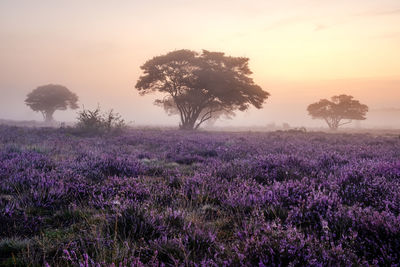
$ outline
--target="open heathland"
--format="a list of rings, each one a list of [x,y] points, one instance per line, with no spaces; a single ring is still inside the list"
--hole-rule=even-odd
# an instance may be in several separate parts
[[[376,136],[365,134],[285,132],[255,133],[194,132],[169,130],[131,130],[119,135],[84,136],[65,129],[40,129],[0,126],[0,265],[19,266],[110,266],[113,262],[117,266],[268,266],[387,265],[398,264],[400,260],[400,139],[397,135]]]

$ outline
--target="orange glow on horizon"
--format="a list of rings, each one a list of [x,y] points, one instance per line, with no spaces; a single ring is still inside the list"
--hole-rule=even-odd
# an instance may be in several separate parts
[[[229,0],[190,2],[178,0],[147,3],[139,1],[122,1],[116,4],[104,0],[81,3],[65,1],[43,1],[39,2],[6,0],[0,3],[0,91],[9,92],[12,100],[0,101],[5,108],[0,111],[5,116],[12,114],[8,107],[17,105],[22,111],[25,107],[19,101],[29,91],[39,85],[54,82],[65,85],[78,94],[84,106],[94,106],[98,103],[118,110],[130,120],[140,122],[142,117],[138,113],[148,113],[148,120],[159,122],[169,121],[173,124],[176,118],[167,118],[163,111],[152,105],[153,96],[141,98],[134,89],[134,85],[140,74],[139,66],[152,57],[178,49],[222,51],[229,55],[249,57],[254,80],[272,94],[263,110],[255,112],[254,123],[261,121],[271,113],[271,108],[291,102],[296,113],[304,109],[304,104],[322,97],[329,97],[334,93],[347,92],[375,107],[399,107],[394,99],[400,99],[400,5],[397,0],[367,1],[358,0],[350,1],[285,0],[281,2]],[[13,117],[32,116],[27,109]],[[70,113],[61,118],[73,119],[74,115]]]

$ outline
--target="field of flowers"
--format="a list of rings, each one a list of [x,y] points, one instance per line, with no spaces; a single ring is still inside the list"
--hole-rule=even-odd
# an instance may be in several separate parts
[[[248,266],[397,265],[400,261],[400,140],[398,136],[374,136],[365,134],[290,133],[284,132],[258,133],[229,133],[187,132],[168,130],[132,130],[120,136],[84,137],[75,135],[64,129],[35,129],[0,126],[0,265],[9,266],[108,266],[113,263],[117,266]]]

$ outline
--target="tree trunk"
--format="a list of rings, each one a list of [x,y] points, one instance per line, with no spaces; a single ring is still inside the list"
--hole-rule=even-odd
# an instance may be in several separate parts
[[[339,122],[341,121],[337,120],[333,122],[332,125],[331,130],[333,131],[337,131],[339,127]]]
[[[186,120],[181,120],[180,129],[185,130],[194,130],[195,124],[198,118],[198,115],[194,114],[192,116],[188,117],[186,117]]]
[[[46,111],[42,114],[44,115],[44,120],[46,123],[50,123],[54,122],[54,118],[53,117],[54,111]]]
[[[180,127],[181,130],[194,130],[194,126],[195,122],[192,123],[191,121],[186,121],[188,122],[181,122]]]
[[[181,118],[180,129],[185,130],[196,130],[199,128],[200,124],[207,120],[211,118],[211,112],[209,115],[201,117],[200,115],[203,109],[202,108],[198,108],[193,111],[194,112],[184,114],[181,110]],[[197,124],[195,123],[198,122]]]
[[[337,131],[339,127],[339,122],[341,121],[335,118],[330,117],[326,117],[324,118],[329,127],[331,131]]]

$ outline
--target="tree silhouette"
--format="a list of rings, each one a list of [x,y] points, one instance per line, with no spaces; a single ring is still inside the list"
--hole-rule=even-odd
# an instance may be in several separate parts
[[[352,122],[352,120],[364,120],[367,118],[365,116],[368,111],[368,106],[360,103],[358,100],[354,100],[352,96],[346,95],[340,95],[331,97],[331,100],[323,99],[318,102],[309,105],[307,109],[309,113],[313,119],[324,119],[328,125],[330,129],[335,130],[341,126]],[[348,120],[344,122],[341,120]]]
[[[77,104],[78,99],[77,95],[68,90],[67,88],[61,85],[49,84],[47,85],[39,86],[27,95],[25,102],[31,109],[37,112],[41,112],[46,123],[47,122],[53,122],[53,115],[56,110],[65,110],[68,108],[75,109],[79,108]]]
[[[168,114],[179,113],[181,122],[180,129],[196,129],[203,123],[211,119],[215,119],[224,114],[232,116],[235,110],[245,111],[252,105],[259,109],[270,94],[264,91],[248,76],[252,73],[248,66],[249,58],[225,56],[222,52],[211,52],[203,50],[201,54],[188,50],[177,50],[164,55],[155,57],[145,63],[141,68],[145,74],[139,78],[135,87],[143,95],[152,92],[164,93],[164,97],[155,101],[156,104],[164,107]]]

